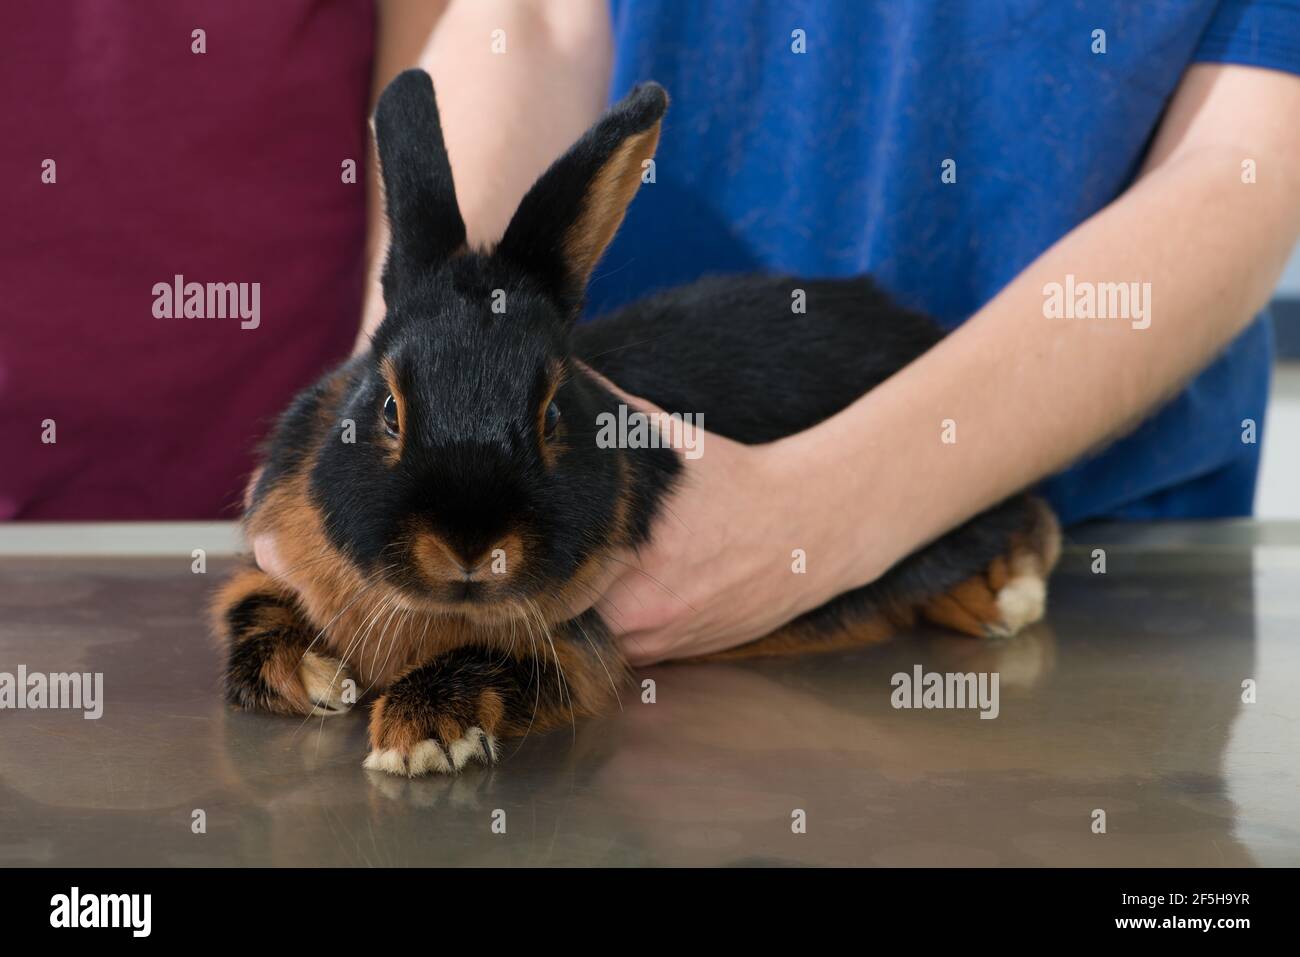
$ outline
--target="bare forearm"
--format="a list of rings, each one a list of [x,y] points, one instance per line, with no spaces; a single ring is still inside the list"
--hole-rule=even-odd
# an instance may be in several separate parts
[[[380,45],[375,80],[376,93],[401,69],[418,65],[432,75],[459,205],[472,247],[497,241],[524,193],[553,160],[581,134],[602,109],[607,92],[611,50],[607,7],[603,0],[449,0],[434,18],[420,5],[397,3],[380,11]],[[377,176],[371,177],[369,254],[371,267],[362,338],[382,320],[383,306],[377,280],[388,233],[379,211]]]
[[[818,497],[837,505],[838,519],[823,520],[845,544],[837,559],[844,582],[869,581],[889,564],[995,502],[1066,465],[1132,426],[1208,362],[1265,303],[1300,227],[1300,188],[1285,139],[1265,137],[1248,145],[1211,144],[1185,150],[1171,143],[1165,158],[1119,199],[1058,242],[966,323],[927,354],[827,423],[787,440],[783,461],[820,463]],[[1143,329],[1124,319],[1049,319],[1044,313],[1046,283],[1064,283],[1068,273],[1080,281],[1150,283],[1151,325]],[[846,524],[842,517],[863,501],[878,503],[867,525]],[[1257,182],[1242,182],[1242,160],[1257,162]],[[956,425],[946,434],[956,442],[943,442],[945,419]]]

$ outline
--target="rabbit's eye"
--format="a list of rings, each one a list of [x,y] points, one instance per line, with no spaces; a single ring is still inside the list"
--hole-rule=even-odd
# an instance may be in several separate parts
[[[398,407],[394,396],[390,393],[385,400],[382,411],[384,423],[389,432],[395,435],[399,433],[399,426]]]
[[[556,402],[551,401],[546,410],[544,420],[544,434],[547,439],[553,438],[561,416],[560,410]]]

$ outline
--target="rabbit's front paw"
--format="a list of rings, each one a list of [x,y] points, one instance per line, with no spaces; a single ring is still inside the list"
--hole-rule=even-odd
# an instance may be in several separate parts
[[[219,592],[213,606],[215,629],[227,644],[228,654],[223,682],[226,699],[237,708],[293,715],[341,714],[349,710],[354,697],[346,693],[353,676],[340,661],[311,651],[318,631],[305,620],[292,597],[260,569],[246,569],[233,576]]]
[[[365,769],[412,777],[433,773],[456,773],[473,761],[494,765],[498,755],[497,739],[491,732],[501,711],[499,698],[494,691],[487,690],[443,697],[431,694],[432,689],[410,680],[408,675],[375,702],[370,722],[370,752],[362,764]]]
[[[225,677],[226,698],[237,707],[289,715],[328,716],[346,714],[351,708],[353,699],[346,689],[356,686],[350,670],[339,660],[309,651],[303,652],[291,645],[276,646],[277,636],[273,634],[246,639],[233,655]]]
[[[350,710],[355,697],[347,693],[349,688],[355,689],[355,680],[347,666],[338,659],[306,651],[297,670],[297,676],[313,707],[312,714],[317,716],[343,714]]]

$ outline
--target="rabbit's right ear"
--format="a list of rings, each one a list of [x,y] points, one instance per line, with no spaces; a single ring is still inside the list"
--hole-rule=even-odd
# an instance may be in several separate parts
[[[443,138],[431,78],[423,70],[409,69],[395,77],[381,94],[373,117],[383,182],[387,214],[391,229],[390,248],[382,276],[386,301],[405,278],[439,265],[466,245],[466,229],[458,207],[450,165]]]
[[[628,206],[641,183],[647,163],[653,158],[668,100],[666,92],[656,83],[643,83],[613,107],[540,177],[522,200],[495,253],[532,272],[546,287],[571,320],[576,317],[591,273],[622,222]]]

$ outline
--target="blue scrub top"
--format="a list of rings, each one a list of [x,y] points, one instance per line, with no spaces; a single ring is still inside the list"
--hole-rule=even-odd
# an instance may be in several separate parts
[[[657,157],[654,186],[641,189],[591,286],[588,315],[596,315],[657,289],[721,271],[762,270],[831,277],[870,273],[900,300],[954,327],[982,306],[1056,240],[1118,196],[1131,181],[1179,78],[1193,62],[1237,63],[1300,73],[1300,0],[706,0],[611,0],[615,57],[611,95],[616,100],[641,80],[658,80],[672,97]],[[1243,419],[1263,427],[1272,354],[1271,327],[1261,315],[1209,368],[1135,432],[1042,485],[1066,523],[1094,517],[1163,518],[1245,515],[1251,512],[1260,445],[1243,440]],[[1153,322],[1177,322],[1159,311],[1158,290],[1153,290]],[[1141,336],[1122,319],[1101,321]]]

